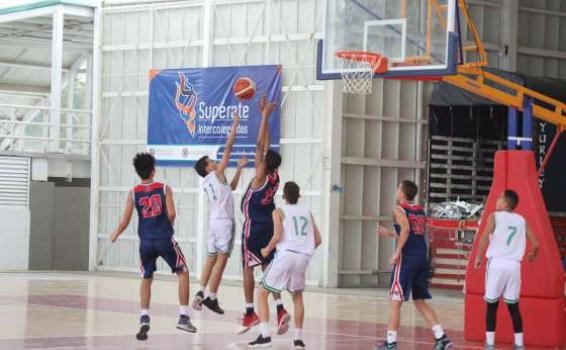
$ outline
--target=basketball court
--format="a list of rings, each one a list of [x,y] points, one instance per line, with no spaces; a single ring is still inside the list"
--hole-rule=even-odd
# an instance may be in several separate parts
[[[551,0],[3,0],[0,9],[0,350],[35,349],[63,350],[148,349],[248,349],[257,338],[273,349],[308,349],[333,350],[388,349],[485,349],[486,336],[495,336],[495,349],[564,349],[566,345],[566,185],[566,46],[566,2]],[[489,217],[502,210],[513,211],[526,220],[519,230],[513,225],[506,247],[518,231],[522,241],[516,245],[534,260],[513,258],[520,297],[498,307],[484,300],[489,263],[473,267]],[[264,275],[286,254],[302,254],[303,267],[282,271],[287,290],[304,291],[305,318],[302,330],[295,329],[292,294],[283,291],[283,304],[291,317],[289,332],[277,336],[276,304],[270,295],[270,326],[266,328],[259,302]],[[398,334],[388,324],[395,301],[420,288],[432,292],[430,303],[439,320],[428,324],[411,301],[402,304]],[[199,281],[210,267],[213,281],[223,270],[218,295]],[[281,256],[266,250],[276,232],[282,232]],[[413,245],[397,249],[402,230],[398,209]],[[189,305],[179,304],[187,274],[190,279]],[[486,316],[498,324],[495,335],[486,333]],[[243,291],[253,274],[254,300]],[[203,299],[225,310],[224,315],[212,312]],[[284,215],[296,209],[297,199],[303,214]],[[522,321],[513,312],[519,299]],[[191,307],[200,297],[201,312]],[[220,258],[229,256],[224,270]]]

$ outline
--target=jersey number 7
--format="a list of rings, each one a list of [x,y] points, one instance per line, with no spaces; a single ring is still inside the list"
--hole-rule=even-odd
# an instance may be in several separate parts
[[[511,242],[517,231],[517,227],[515,226],[508,226],[510,233],[507,239],[507,245],[509,246]]]

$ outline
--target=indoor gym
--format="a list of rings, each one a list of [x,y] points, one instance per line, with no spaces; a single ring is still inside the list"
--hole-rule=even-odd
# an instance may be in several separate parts
[[[390,260],[397,240],[377,235],[379,225],[391,228],[398,184],[409,179],[420,187],[416,201],[426,208],[432,306],[455,349],[485,349],[484,268],[473,268],[480,236],[502,190],[513,189],[521,198],[516,212],[524,216],[541,246],[536,260],[522,262],[521,308],[526,349],[558,349],[566,347],[566,320],[563,258],[566,253],[566,144],[562,134],[566,121],[566,2],[559,0],[121,0],[1,0],[0,5],[0,327],[0,349],[245,349],[258,335],[260,326],[237,335],[245,305],[242,275],[242,236],[247,216],[239,207],[255,174],[253,164],[245,168],[233,194],[235,206],[235,245],[217,294],[225,315],[190,308],[189,315],[198,332],[191,334],[175,328],[178,316],[177,280],[163,259],[158,260],[152,289],[151,328],[145,341],[136,340],[140,315],[140,264],[137,216],[114,244],[108,239],[118,225],[132,188],[140,182],[131,162],[137,152],[151,152],[157,159],[156,180],[171,187],[177,212],[174,236],[187,261],[192,303],[207,256],[210,207],[193,166],[197,157],[222,155],[231,112],[238,112],[250,139],[260,128],[259,100],[264,93],[278,102],[268,131],[274,148],[281,154],[281,185],[274,195],[278,207],[283,204],[283,183],[294,180],[301,188],[300,203],[309,209],[320,230],[322,244],[311,258],[306,277],[304,342],[309,349],[374,349],[386,340],[390,307]],[[398,349],[435,349],[435,338],[411,301],[403,306],[397,344]],[[496,349],[513,349],[513,328],[505,306],[499,305]],[[293,349],[293,325],[285,335],[275,335],[276,323],[272,314],[272,349]],[[253,158],[256,142],[236,137],[235,153]],[[241,89],[234,84],[242,72],[258,78]],[[282,302],[293,317],[291,294],[284,292]],[[236,158],[230,158],[227,177],[235,175]],[[261,281],[262,271],[255,269],[256,282]],[[250,85],[253,93],[240,95]]]

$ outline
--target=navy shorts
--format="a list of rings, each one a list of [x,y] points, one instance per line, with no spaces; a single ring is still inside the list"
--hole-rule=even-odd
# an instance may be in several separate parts
[[[267,246],[273,236],[273,223],[259,223],[251,221],[244,222],[242,240],[242,261],[244,267],[252,267],[269,264],[273,259],[275,255],[275,250],[273,250],[268,258],[264,258],[261,253],[261,249]]]
[[[140,242],[139,249],[141,261],[141,267],[140,267],[143,278],[147,279],[152,278],[153,274],[157,270],[156,262],[159,257],[163,258],[171,268],[172,273],[188,272],[188,269],[185,258],[177,242],[176,242],[172,236],[170,239],[150,240],[141,240]]]
[[[425,255],[419,256],[401,255],[399,262],[394,268],[391,275],[390,290],[391,299],[394,300],[408,301],[411,294],[413,299],[430,299],[431,296],[428,290],[428,281],[430,272],[428,259]]]

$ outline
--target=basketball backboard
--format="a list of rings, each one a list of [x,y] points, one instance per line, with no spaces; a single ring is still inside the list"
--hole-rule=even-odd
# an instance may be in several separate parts
[[[326,0],[324,37],[318,44],[317,80],[341,79],[341,74],[344,70],[336,53],[346,51],[361,51],[381,54],[388,58],[388,72],[374,75],[378,77],[398,78],[407,77],[437,77],[456,73],[461,45],[459,38],[459,13],[456,0]]]

